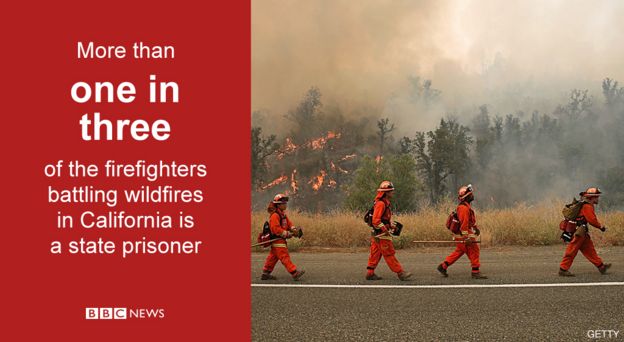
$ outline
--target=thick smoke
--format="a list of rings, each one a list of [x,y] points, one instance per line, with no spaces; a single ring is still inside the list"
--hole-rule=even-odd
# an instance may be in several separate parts
[[[311,86],[317,86],[323,94],[323,103],[354,119],[359,115],[373,118],[388,117],[396,124],[395,138],[435,129],[442,117],[453,117],[472,129],[476,140],[474,121],[485,104],[490,120],[512,114],[520,120],[518,128],[530,124],[533,113],[558,119],[561,130],[544,135],[541,128],[530,131],[537,136],[532,142],[527,136],[522,144],[506,142],[493,150],[490,164],[480,165],[475,161],[472,176],[488,184],[480,188],[492,193],[517,192],[533,197],[545,196],[566,197],[586,185],[597,184],[609,172],[617,178],[622,169],[616,169],[624,159],[622,144],[624,137],[615,128],[623,122],[622,107],[607,106],[600,83],[607,77],[624,83],[623,45],[620,33],[624,31],[624,2],[618,1],[461,1],[342,0],[292,1],[263,0],[252,2],[252,109],[263,113],[253,117],[254,123],[263,127],[264,131],[284,137],[293,126],[283,115],[296,106]],[[566,122],[575,110],[560,110],[569,106],[571,89],[587,89],[593,107],[581,122],[592,129],[586,130]],[[578,149],[583,165],[567,165],[571,149]]]
[[[252,108],[280,116],[295,105],[310,86],[319,86],[327,101],[334,101],[347,108],[365,106],[379,109],[401,120],[400,125],[415,130],[432,129],[440,117],[448,113],[460,113],[467,108],[489,104],[493,113],[523,110],[528,113],[535,109],[548,112],[563,100],[568,90],[574,88],[589,88],[595,94],[600,92],[600,81],[606,77],[624,81],[624,65],[621,61],[623,49],[620,33],[624,31],[624,3],[619,1],[444,1],[346,0],[290,1],[265,0],[252,2]],[[389,105],[410,93],[410,75],[433,80],[433,87],[442,91],[443,107],[431,112],[403,113]]]

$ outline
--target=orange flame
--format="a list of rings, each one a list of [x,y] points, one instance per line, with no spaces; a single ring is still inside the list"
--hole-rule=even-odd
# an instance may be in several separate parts
[[[281,160],[282,159],[283,159],[285,155],[290,154],[296,151],[299,147],[295,144],[293,143],[291,137],[286,137],[284,145],[282,149],[281,149],[277,155],[277,159]]]
[[[334,164],[333,161],[330,161],[330,166],[332,171],[336,172],[340,172],[346,174],[350,173],[348,171],[341,168],[341,167]]]
[[[291,138],[287,137],[284,146],[284,152],[287,153],[291,153],[295,151],[299,147],[293,143]]]
[[[285,140],[283,147],[277,155],[277,159],[283,159],[286,155],[291,154],[295,152],[299,149],[303,147],[308,148],[315,150],[324,148],[328,140],[333,139],[337,139],[341,137],[341,133],[336,133],[329,130],[326,135],[309,141],[302,145],[297,145],[293,143],[292,138],[288,137]]]
[[[379,155],[378,154],[375,158],[376,163],[379,165],[381,162],[383,158],[383,156]]]
[[[335,188],[337,186],[337,182],[335,180],[331,179],[330,178],[328,185],[329,188]]]
[[[296,179],[296,175],[297,171],[298,170],[294,169],[291,174],[291,188],[293,192],[293,193],[297,193],[298,189],[298,185]]]
[[[339,161],[345,161],[353,159],[358,155],[355,154],[350,154],[352,155],[347,155],[340,159]]]
[[[288,179],[288,177],[284,175],[281,176],[269,183],[261,187],[260,190],[266,190],[275,186],[283,183],[287,181]]]
[[[314,191],[318,191],[321,187],[323,185],[324,179],[327,174],[325,170],[321,170],[318,176],[313,177],[308,183],[308,184],[312,184],[312,187]]]
[[[309,147],[314,150],[320,149],[324,147],[328,140],[333,139],[337,139],[341,137],[341,133],[337,133],[330,131],[328,131],[327,135],[310,141],[305,146]]]

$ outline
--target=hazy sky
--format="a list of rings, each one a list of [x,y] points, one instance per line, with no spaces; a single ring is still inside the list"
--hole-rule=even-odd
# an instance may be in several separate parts
[[[433,79],[434,87],[443,91],[443,109],[437,109],[438,114],[486,103],[490,104],[495,112],[536,107],[543,109],[561,100],[570,88],[583,88],[599,94],[601,80],[608,76],[624,82],[624,67],[623,63],[624,1],[481,1],[327,0],[253,0],[252,5],[252,110],[263,109],[280,116],[294,106],[309,87],[314,85],[320,88],[326,101],[334,101],[344,107],[371,106],[386,112],[389,99],[406,93],[409,75]],[[426,123],[415,128],[427,129],[430,124]]]

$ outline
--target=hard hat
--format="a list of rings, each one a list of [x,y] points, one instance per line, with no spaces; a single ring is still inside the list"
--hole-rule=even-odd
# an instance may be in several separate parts
[[[589,188],[585,191],[580,193],[579,195],[581,196],[590,197],[596,197],[601,195],[601,193],[600,189],[595,187],[590,187],[592,188]]]
[[[289,198],[289,197],[283,194],[277,194],[274,198],[272,202],[272,203],[277,204],[284,204],[288,202]]]
[[[377,191],[385,192],[390,191],[394,191],[395,189],[393,183],[389,181],[382,181]]]
[[[460,187],[458,191],[458,197],[461,201],[462,200],[466,197],[473,192],[473,188],[471,184],[468,184],[468,185]]]

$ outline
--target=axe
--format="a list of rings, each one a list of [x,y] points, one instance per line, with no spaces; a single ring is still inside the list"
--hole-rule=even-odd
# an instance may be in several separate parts
[[[255,247],[260,246],[271,243],[272,242],[283,239],[280,237],[281,238],[277,238],[273,239],[258,243],[252,244],[251,247]]]

